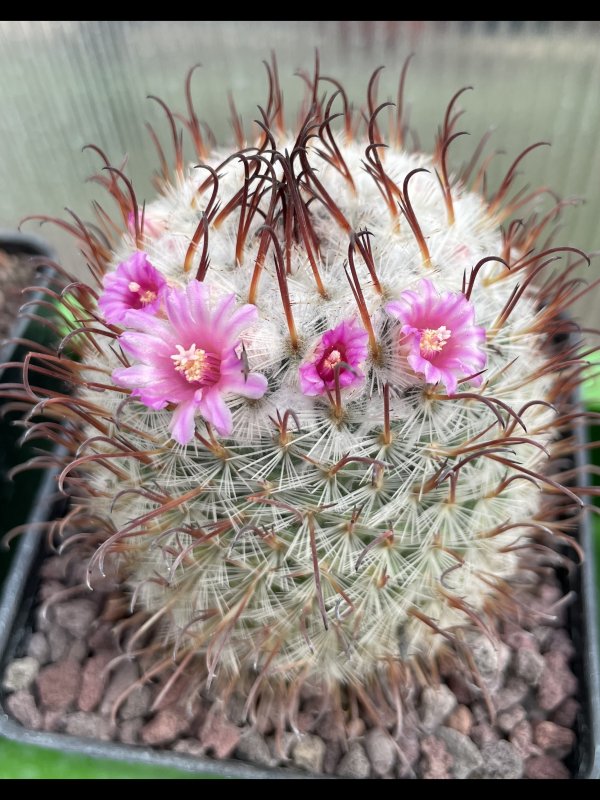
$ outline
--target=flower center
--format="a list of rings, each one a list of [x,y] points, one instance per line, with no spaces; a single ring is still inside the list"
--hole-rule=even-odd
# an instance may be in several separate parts
[[[422,355],[429,356],[441,351],[450,337],[452,332],[444,325],[436,329],[423,329],[421,335],[419,346]]]
[[[335,349],[330,352],[328,356],[324,359],[323,364],[325,368],[333,370],[336,364],[342,360],[341,353]]]
[[[139,299],[142,305],[144,306],[149,304],[156,300],[157,296],[156,292],[150,290],[146,290],[142,291],[142,287],[136,281],[131,281],[128,285],[128,287],[131,292],[139,295]]]
[[[327,348],[317,365],[317,372],[322,379],[327,382],[335,381],[335,369],[336,365],[345,360],[345,349],[340,343],[336,343]]]
[[[219,375],[219,361],[217,356],[199,348],[193,343],[187,350],[181,345],[177,345],[178,352],[170,357],[174,363],[176,371],[182,374],[189,383],[199,382],[205,385],[211,385],[217,382]]]

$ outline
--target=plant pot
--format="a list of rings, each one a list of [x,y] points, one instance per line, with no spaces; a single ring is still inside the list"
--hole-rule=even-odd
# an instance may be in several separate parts
[[[575,600],[569,608],[568,623],[576,653],[572,666],[579,682],[578,699],[581,704],[575,727],[577,744],[570,758],[570,767],[574,778],[600,778],[600,664],[596,615],[596,594],[594,556],[589,518],[585,515],[578,531],[578,541],[585,554],[584,564],[564,577],[564,589],[575,593]],[[148,747],[109,743],[56,733],[25,729],[4,712],[4,703],[0,700],[0,735],[16,741],[98,757],[176,768],[189,772],[243,778],[311,777],[307,774],[286,768],[263,768],[239,761],[220,761],[206,757],[193,757],[169,751],[158,751]],[[30,519],[31,529],[23,536],[0,602],[0,675],[4,670],[31,629],[32,612],[39,578],[38,570],[44,556],[41,538],[36,531],[36,524],[53,518],[64,506],[66,500],[57,497],[55,486],[56,472],[47,472],[40,488]],[[582,466],[582,449],[577,454],[578,466]],[[585,435],[580,427],[579,436]]]
[[[30,257],[40,265],[37,275],[32,276],[30,283],[38,287],[38,291],[29,293],[23,298],[22,303],[28,302],[28,310],[16,315],[7,334],[5,344],[0,343],[0,384],[21,381],[20,364],[28,350],[28,341],[47,342],[49,338],[49,330],[36,317],[45,315],[44,309],[35,305],[45,298],[41,289],[50,285],[54,272],[51,266],[43,266],[43,260],[51,261],[55,259],[55,252],[44,240],[36,236],[12,231],[0,230],[0,253],[5,252],[11,256]],[[40,474],[30,473],[19,475],[14,481],[7,478],[8,471],[21,461],[33,455],[32,447],[21,448],[17,442],[22,429],[12,425],[16,415],[1,413],[2,402],[0,398],[0,481],[0,536],[27,518],[36,489],[40,481]],[[0,577],[3,573],[8,557],[3,553],[0,557]]]

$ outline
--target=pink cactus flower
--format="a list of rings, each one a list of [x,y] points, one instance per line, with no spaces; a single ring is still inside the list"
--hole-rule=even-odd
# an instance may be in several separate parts
[[[194,437],[195,417],[198,413],[222,435],[227,436],[232,432],[232,416],[223,396],[230,392],[254,399],[262,397],[268,387],[264,375],[248,372],[247,364],[237,352],[241,345],[240,334],[258,318],[257,308],[249,303],[237,309],[233,293],[220,301],[213,310],[210,304],[210,289],[204,284],[193,280],[185,289],[172,289],[165,293],[166,319],[151,317],[139,310],[127,312],[125,321],[130,330],[124,332],[119,340],[123,350],[139,362],[133,366],[114,370],[113,379],[117,385],[132,389],[132,395],[150,408],[161,409],[171,403],[177,404],[169,428],[173,439],[184,446]]]
[[[146,254],[140,251],[136,251],[125,261],[120,263],[115,271],[104,276],[104,293],[99,297],[98,305],[105,320],[111,324],[118,324],[122,322],[127,312],[131,310],[139,310],[147,314],[156,314],[160,307],[162,296],[167,285],[165,278],[149,261]]]
[[[144,215],[143,224],[143,231],[144,235],[152,238],[156,238],[162,234],[166,227],[164,221],[157,219],[153,219],[147,211]],[[130,212],[128,216],[127,226],[132,236],[135,236],[135,216],[133,212]],[[141,226],[141,219],[142,215],[140,211],[139,217]]]
[[[299,367],[300,382],[302,393],[311,396],[321,395],[335,388],[335,365],[341,362],[349,365],[353,371],[341,366],[338,371],[340,388],[349,387],[359,383],[365,378],[360,369],[368,353],[368,334],[355,319],[343,321],[334,328],[325,332],[311,354]]]
[[[404,336],[402,342],[407,352],[407,361],[416,374],[423,374],[428,383],[442,382],[448,394],[454,394],[459,381],[477,373],[485,367],[487,357],[484,349],[486,334],[484,327],[475,326],[475,310],[473,304],[461,293],[443,292],[439,295],[430,279],[422,279],[417,291],[407,290],[401,293],[400,298],[387,304],[386,310],[402,323],[401,331]],[[483,377],[479,375],[470,379],[473,384],[480,385]]]

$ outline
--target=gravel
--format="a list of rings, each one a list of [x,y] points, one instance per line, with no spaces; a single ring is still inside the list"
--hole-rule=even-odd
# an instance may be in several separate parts
[[[110,741],[113,737],[113,727],[108,719],[95,713],[78,711],[70,714],[66,717],[65,732],[74,736],[79,736],[85,738],[97,739],[103,741]]]
[[[157,713],[151,721],[142,728],[141,733],[141,739],[144,744],[155,746],[163,746],[169,744],[179,737],[184,733],[188,731],[189,724],[183,713],[175,710],[165,709]]]
[[[420,773],[422,778],[439,780],[442,779],[448,779],[452,777],[451,769],[454,761],[443,740],[433,735],[428,735],[421,743],[421,750],[423,754],[420,765]]]
[[[487,637],[475,632],[467,636],[467,641],[475,667],[480,677],[489,688],[495,688],[501,683],[504,669],[510,656],[510,650],[504,643],[492,641]]]
[[[502,732],[508,734],[521,722],[525,719],[526,715],[525,708],[521,705],[514,705],[509,710],[499,713],[496,720],[498,726]]]
[[[204,755],[204,749],[201,743],[195,739],[179,739],[173,746],[173,750],[178,753],[195,757],[200,757]]]
[[[64,661],[44,667],[40,672],[37,678],[37,688],[42,706],[47,710],[56,711],[68,711],[78,697],[82,678],[80,664],[75,661]]]
[[[575,743],[575,736],[572,730],[559,725],[551,721],[542,721],[535,727],[535,742],[542,750],[562,758],[570,753]]]
[[[269,767],[274,766],[278,761],[273,757],[265,737],[256,730],[248,730],[240,737],[236,750],[236,756],[241,759],[263,766]],[[309,761],[308,766],[304,766],[305,769],[312,769]],[[294,759],[295,763],[298,763],[295,758]],[[318,737],[309,737],[315,739]],[[303,766],[301,763],[297,766]],[[318,740],[322,743],[322,740]]]
[[[532,755],[540,755],[540,749],[534,742],[533,728],[531,724],[528,720],[522,720],[512,731],[510,737],[510,741],[523,758],[527,758]]]
[[[2,676],[5,710],[26,729],[59,731],[75,736],[162,748],[195,757],[238,758],[268,768],[279,764],[308,772],[350,778],[389,777],[454,778],[570,778],[565,762],[575,744],[574,726],[578,717],[577,683],[570,665],[574,647],[564,629],[550,625],[508,623],[493,643],[480,633],[468,634],[477,672],[451,670],[447,662],[441,664],[438,684],[406,694],[402,726],[398,731],[396,715],[382,704],[379,723],[361,705],[346,720],[313,691],[302,691],[295,719],[300,734],[275,728],[271,722],[253,726],[245,714],[245,694],[235,692],[227,701],[202,695],[188,704],[179,683],[168,691],[157,709],[152,707],[167,677],[137,685],[145,665],[124,657],[114,633],[120,619],[108,589],[98,589],[92,598],[79,596],[49,605],[46,617],[34,611],[34,629]],[[45,583],[41,595],[51,600],[53,592],[69,590],[72,571],[63,557],[55,556],[44,562]],[[131,689],[119,707],[116,726],[110,721],[116,700]],[[546,594],[556,599],[556,590]],[[99,615],[104,602],[104,619]]]
[[[424,687],[421,697],[421,721],[422,729],[427,733],[431,733],[441,725],[449,714],[453,711],[457,703],[456,697],[447,685],[442,685],[438,687]]]
[[[452,728],[445,727],[441,727],[438,732],[439,736],[444,742],[448,751],[451,755],[453,759],[453,776],[459,779],[468,778],[482,766],[483,762],[482,754],[479,749],[469,737]]]
[[[344,778],[366,779],[370,777],[371,767],[369,759],[363,746],[359,741],[355,741],[350,744],[348,751],[343,757],[340,762],[337,769],[337,775]]]
[[[550,651],[544,657],[544,669],[540,680],[538,692],[538,700],[540,708],[545,711],[551,711],[556,708],[568,698],[576,693],[577,687],[577,682],[568,664],[568,657],[561,651]]]
[[[72,636],[79,639],[86,636],[93,622],[97,615],[97,604],[91,600],[82,598],[56,604],[52,610],[55,622]]]
[[[216,758],[224,759],[230,757],[234,752],[241,738],[242,732],[240,728],[223,717],[219,715],[210,715],[205,721],[200,733],[200,740],[202,744],[207,752],[212,752]]]
[[[489,779],[520,779],[523,774],[523,759],[516,747],[506,740],[501,740],[487,745],[481,750],[482,762],[482,766],[480,772],[481,777]]]
[[[471,738],[478,747],[481,748],[487,744],[497,741],[501,735],[497,728],[484,721],[482,721],[472,728],[470,735]]]
[[[298,768],[317,773],[323,772],[323,767],[326,750],[326,744],[319,736],[304,734],[297,742],[293,748],[292,753],[292,761]]]
[[[28,689],[37,677],[40,669],[40,664],[36,659],[30,656],[25,657],[13,660],[8,666],[5,672],[2,685],[5,690],[11,692]]]
[[[471,733],[473,726],[473,714],[467,706],[463,705],[459,705],[449,716],[446,721],[446,726],[454,729],[467,736]]]
[[[550,779],[554,780],[559,779],[567,779],[571,777],[569,771],[560,759],[546,755],[542,756],[529,758],[525,765],[524,777],[531,779]]]
[[[139,677],[139,669],[136,663],[131,660],[124,660],[113,669],[106,689],[103,694],[100,710],[102,714],[110,715],[113,709],[115,702],[122,696],[124,692],[132,687]]]
[[[335,774],[337,767],[341,759],[343,752],[342,744],[336,740],[326,742],[325,756],[323,763],[323,772],[328,775],[332,775]]]
[[[46,637],[49,644],[51,662],[56,662],[66,657],[71,640],[69,635],[63,628],[56,624],[52,623],[47,627]]]
[[[27,654],[36,660],[41,665],[46,664],[50,658],[50,649],[45,635],[41,632],[35,632],[32,635],[28,643],[27,650]]]
[[[35,730],[42,728],[43,722],[43,716],[37,706],[35,698],[31,692],[24,690],[19,690],[10,695],[6,701],[6,709],[24,728]]]
[[[542,654],[532,648],[521,648],[517,651],[516,658],[516,674],[521,678],[530,686],[537,686],[544,670],[545,662]]]
[[[574,697],[569,697],[552,713],[552,721],[553,721],[560,725],[571,729],[574,727],[578,713],[581,707],[579,702]]]
[[[122,720],[130,720],[147,714],[152,702],[152,692],[149,686],[143,685],[137,687],[130,693],[119,711],[119,718]]]
[[[501,711],[510,709],[514,706],[523,702],[529,692],[529,686],[520,678],[515,676],[508,679],[504,687],[494,693],[494,705],[497,710]]]
[[[103,696],[108,679],[106,668],[112,656],[107,653],[102,653],[88,659],[83,666],[81,688],[78,701],[78,706],[81,711],[88,712],[94,710],[100,702]]]
[[[365,748],[371,764],[375,773],[380,777],[392,772],[398,757],[398,751],[397,747],[389,733],[385,730],[381,728],[372,728],[365,737]]]
[[[117,731],[120,741],[125,744],[134,745],[140,743],[140,732],[143,725],[143,721],[140,717],[136,719],[124,721],[119,724]]]

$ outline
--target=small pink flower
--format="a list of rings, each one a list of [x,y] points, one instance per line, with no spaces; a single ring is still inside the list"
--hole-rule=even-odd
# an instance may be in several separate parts
[[[158,312],[164,290],[167,284],[165,278],[152,265],[144,252],[136,251],[125,261],[120,263],[115,271],[104,276],[104,293],[99,297],[98,305],[106,321],[111,324],[121,323],[129,310],[139,310],[145,313],[154,314]]]
[[[335,387],[335,365],[342,362],[353,368],[354,372],[342,366],[338,369],[340,387],[349,387],[362,381],[364,377],[359,368],[368,355],[368,333],[353,319],[341,323],[334,328],[325,332],[309,357],[303,362],[299,368],[301,390],[305,395],[314,396],[323,394]]]
[[[152,238],[156,238],[164,232],[166,226],[163,220],[159,219],[153,219],[151,215],[146,211],[143,221],[143,231],[144,235]],[[135,216],[133,212],[130,212],[128,216],[127,226],[132,236],[135,236]],[[142,217],[141,210],[139,216],[140,226]]]
[[[439,295],[429,279],[421,279],[418,291],[407,290],[401,293],[400,298],[387,304],[386,310],[402,322],[401,331],[404,335],[402,342],[408,349],[407,358],[409,365],[417,373],[423,375],[428,383],[442,382],[449,396],[455,392],[459,381],[482,370],[485,366],[487,358],[484,348],[486,336],[485,328],[475,325],[475,309],[471,302],[461,293],[444,292]],[[482,375],[470,379],[476,386],[482,383]]]
[[[257,319],[258,313],[255,306],[249,304],[235,308],[235,295],[231,294],[211,309],[209,287],[194,280],[186,288],[169,290],[165,294],[166,319],[152,317],[138,310],[127,312],[125,322],[130,329],[118,338],[122,348],[139,362],[133,366],[114,370],[112,377],[116,384],[132,390],[132,395],[150,408],[161,409],[172,403],[177,405],[169,427],[173,438],[180,444],[186,444],[194,437],[196,413],[214,426],[220,435],[230,435],[232,428],[232,415],[223,397],[229,391],[253,399],[262,398],[267,388],[267,380],[263,375],[250,372],[236,351],[241,346],[240,333]]]

